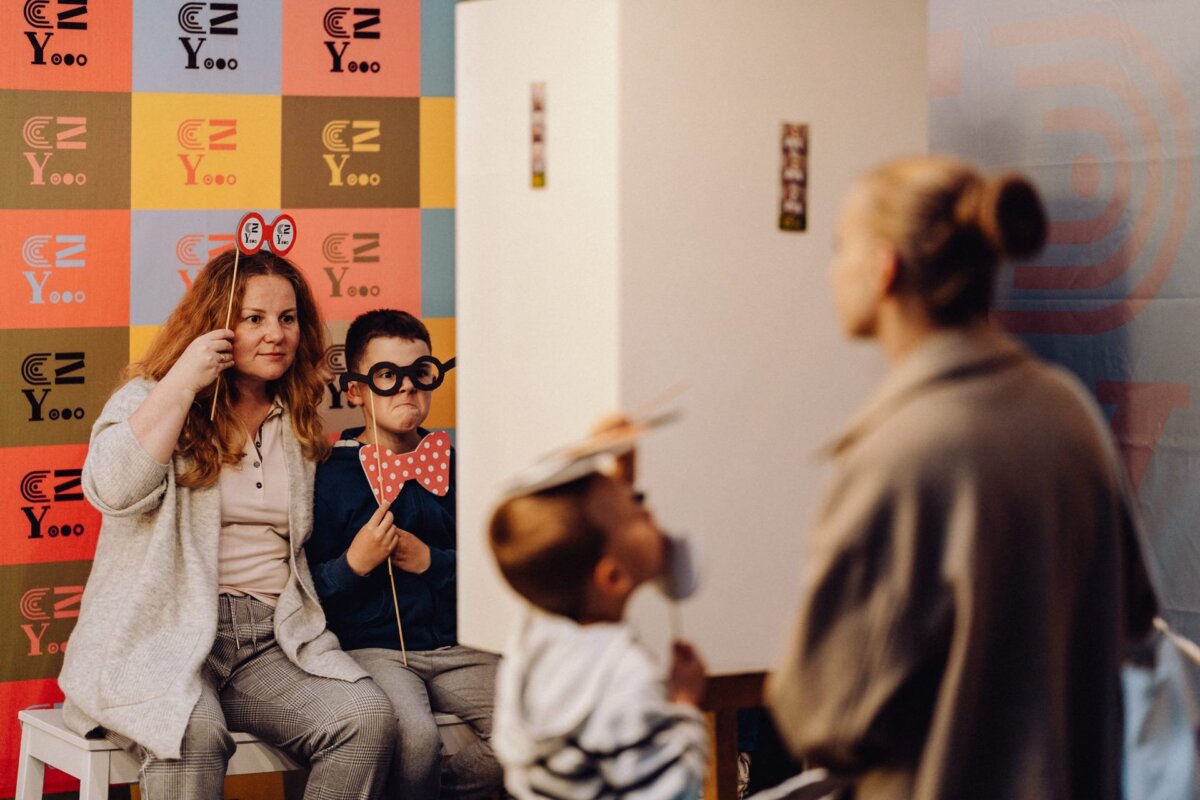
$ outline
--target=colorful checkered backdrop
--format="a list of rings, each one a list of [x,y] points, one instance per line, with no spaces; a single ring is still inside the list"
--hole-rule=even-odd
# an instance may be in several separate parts
[[[57,676],[95,548],[100,518],[80,493],[79,474],[91,425],[126,363],[138,357],[203,264],[215,251],[230,246],[235,223],[247,211],[293,214],[299,235],[291,257],[308,276],[336,342],[327,357],[334,370],[344,370],[340,344],[349,320],[371,307],[400,307],[422,315],[430,325],[437,356],[454,355],[454,112],[452,0],[400,0],[351,5],[319,0],[192,2],[145,0],[4,0],[0,20],[0,301],[0,515],[5,539],[0,551],[0,798],[13,796],[19,740],[16,712],[31,705],[61,703]],[[454,373],[435,398],[431,427],[454,428]],[[325,402],[331,429],[356,420],[332,384]],[[71,791],[77,783],[51,772],[47,791]]]

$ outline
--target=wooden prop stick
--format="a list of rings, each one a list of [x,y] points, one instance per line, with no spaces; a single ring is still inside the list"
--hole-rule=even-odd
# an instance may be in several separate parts
[[[682,612],[679,602],[675,600],[668,600],[669,612],[669,626],[671,639],[673,642],[678,641],[683,641],[683,627]]]
[[[230,293],[227,309],[227,314],[224,328],[228,329],[231,322],[232,307],[235,296],[238,266],[241,249],[239,245],[235,241],[235,258],[234,262]],[[218,373],[214,387],[214,391],[210,413],[210,422],[215,418],[215,411],[218,400],[220,387],[221,375]]]
[[[381,447],[377,431],[376,412],[374,401],[374,391],[368,386],[368,393],[370,398],[373,436],[373,441],[375,448],[376,467],[379,483],[379,501],[382,506],[384,500],[384,487],[382,479],[383,475],[380,457],[380,451]],[[389,580],[392,594],[397,626],[401,646],[403,666],[408,667],[407,657],[401,620],[399,612],[397,594],[390,554],[386,560]]]

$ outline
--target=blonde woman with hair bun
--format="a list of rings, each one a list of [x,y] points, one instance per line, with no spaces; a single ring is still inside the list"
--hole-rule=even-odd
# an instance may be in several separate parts
[[[849,193],[839,227],[832,271],[835,304],[845,334],[879,344],[892,367],[879,390],[831,447],[835,474],[818,518],[805,540],[799,615],[791,643],[768,683],[767,696],[783,738],[797,756],[851,778],[857,800],[1118,800],[1120,787],[1122,721],[1118,666],[1127,636],[1147,631],[1155,606],[1137,553],[1132,504],[1103,418],[1085,387],[1070,373],[1042,361],[988,322],[996,270],[1004,258],[1036,255],[1046,240],[1047,218],[1035,186],[1017,174],[986,175],[955,159],[929,156],[894,160],[866,174]]]

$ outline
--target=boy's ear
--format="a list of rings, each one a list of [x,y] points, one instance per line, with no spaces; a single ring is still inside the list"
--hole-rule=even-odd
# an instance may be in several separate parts
[[[615,558],[607,554],[601,556],[593,570],[593,582],[603,597],[619,597],[627,594],[634,588],[632,577]]]
[[[348,404],[352,407],[362,407],[364,398],[362,394],[364,387],[362,383],[358,381],[352,381],[348,383],[345,394]]]

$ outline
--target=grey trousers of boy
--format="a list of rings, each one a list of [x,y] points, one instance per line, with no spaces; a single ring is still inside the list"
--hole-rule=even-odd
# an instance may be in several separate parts
[[[404,667],[401,651],[382,648],[364,648],[348,652],[372,677],[392,702],[399,727],[392,777],[388,785],[388,796],[408,800],[434,800],[439,797],[482,798],[501,788],[504,777],[490,745],[494,699],[494,679],[499,656],[459,645],[432,650],[407,652],[408,666]],[[448,759],[443,769],[441,762],[441,740],[433,717],[435,713],[453,713],[473,728],[478,740]]]
[[[139,779],[143,800],[219,800],[223,795],[226,765],[235,748],[229,729],[248,732],[282,749],[311,769],[304,796],[308,800],[374,800],[382,795],[394,748],[396,722],[389,700],[371,680],[349,682],[311,675],[289,660],[274,640],[273,609],[256,599],[221,594],[217,632],[215,644],[202,669],[203,689],[185,731],[180,759],[159,759],[125,737],[109,732],[108,739],[143,758]]]

